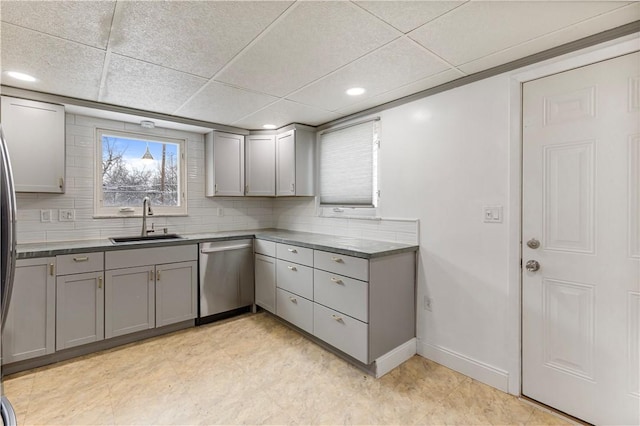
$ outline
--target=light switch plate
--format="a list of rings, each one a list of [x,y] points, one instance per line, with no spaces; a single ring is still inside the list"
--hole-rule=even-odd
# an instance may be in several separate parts
[[[62,222],[73,222],[75,219],[75,210],[71,209],[60,209],[59,212],[59,221]]]
[[[503,207],[500,205],[494,205],[492,206],[483,206],[483,221],[486,223],[503,223]]]

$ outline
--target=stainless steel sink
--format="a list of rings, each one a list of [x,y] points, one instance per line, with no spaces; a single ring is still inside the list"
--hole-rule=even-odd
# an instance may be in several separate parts
[[[170,240],[183,239],[183,237],[177,234],[155,234],[157,235],[150,234],[152,235],[141,236],[119,237],[113,237],[109,239],[115,244],[122,243],[140,242],[153,241],[157,241]]]

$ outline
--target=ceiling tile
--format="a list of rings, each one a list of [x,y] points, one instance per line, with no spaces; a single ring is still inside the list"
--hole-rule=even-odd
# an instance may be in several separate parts
[[[521,58],[567,43],[635,21],[640,20],[640,3],[634,3],[571,26],[518,45],[513,47],[459,66],[459,69],[468,74],[479,72]]]
[[[561,1],[557,2],[545,1],[476,1],[465,4],[445,15],[425,25],[410,33],[410,37],[422,44],[454,65],[460,65],[527,41],[627,4],[623,2],[597,1]]]
[[[425,90],[438,86],[465,76],[462,72],[454,69],[450,69],[440,73],[420,80],[404,86],[394,89],[371,98],[336,111],[342,116],[351,114],[408,96],[416,93]]]
[[[215,82],[210,82],[203,90],[198,93],[174,114],[184,116],[217,123],[230,123],[248,115],[257,110],[264,107],[270,103],[277,101],[278,98],[259,93],[251,92]]]
[[[288,99],[328,110],[336,110],[399,87],[443,71],[449,67],[442,61],[411,40],[403,38],[390,43],[368,55],[353,62],[334,73],[315,82],[292,95],[288,96]],[[349,96],[344,92],[350,87],[361,87],[366,89],[366,93],[362,96]]]
[[[356,1],[355,3],[367,10],[401,31],[406,33],[438,17],[466,2],[464,1]]]
[[[112,54],[109,63],[105,81],[105,86],[100,101],[134,108],[171,114],[201,87],[207,82],[205,79],[118,55]]]
[[[17,71],[29,74],[37,78],[37,82],[29,83],[23,82],[3,76],[3,84],[28,89],[84,99],[97,100],[100,82],[105,55],[105,51],[19,27],[4,22],[0,30],[2,42],[1,59],[2,71]]]
[[[3,1],[1,18],[3,22],[11,23],[23,27],[77,42],[104,49],[106,48],[116,1]]]
[[[210,78],[225,64],[278,17],[291,3],[282,1],[253,2],[209,1],[128,1],[119,3],[117,16],[115,21],[111,47],[113,52],[196,75]]]
[[[338,114],[333,113],[283,99],[247,117],[241,119],[233,123],[234,126],[249,129],[262,129],[263,124],[272,124],[281,127],[295,122],[314,126],[339,118]]]
[[[293,91],[379,47],[398,37],[400,33],[350,2],[324,2],[302,2],[295,4],[295,8],[231,63],[229,67],[223,70],[216,80],[237,86],[278,96],[284,96]]]

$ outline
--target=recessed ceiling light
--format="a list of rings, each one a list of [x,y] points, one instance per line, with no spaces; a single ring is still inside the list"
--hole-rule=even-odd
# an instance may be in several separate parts
[[[276,129],[277,126],[273,124],[265,124],[264,123],[263,128],[268,129]]]
[[[351,96],[356,96],[361,95],[365,93],[365,88],[355,87],[347,90],[346,93],[347,94]]]
[[[13,71],[9,71],[5,73],[11,77],[20,80],[30,82],[35,82],[36,78],[30,75],[24,73]]]

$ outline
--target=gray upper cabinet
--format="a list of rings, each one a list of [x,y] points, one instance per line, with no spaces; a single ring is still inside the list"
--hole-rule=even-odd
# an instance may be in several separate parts
[[[11,159],[16,191],[23,192],[64,193],[65,164],[65,114],[63,106],[10,97],[2,96],[1,103],[0,116]]]
[[[244,176],[245,178],[245,145],[244,136],[234,134],[219,132],[210,132],[205,137],[206,179],[205,192],[205,196],[243,196],[245,189]]]
[[[98,341],[104,339],[104,279],[104,252],[94,252],[81,254],[63,255],[57,257],[56,300],[56,351]]]
[[[55,258],[45,258],[17,260],[13,290],[3,333],[2,350],[2,360],[3,364],[24,360],[53,353],[55,349],[56,292],[55,283]]]
[[[245,156],[245,174],[246,180],[245,195],[250,196],[275,196],[275,151],[275,135],[250,135],[246,137]]]
[[[276,196],[314,196],[314,158],[315,134],[310,131],[302,129],[294,129],[278,134],[276,138]]]

